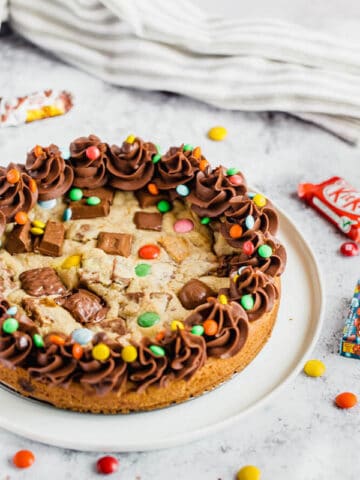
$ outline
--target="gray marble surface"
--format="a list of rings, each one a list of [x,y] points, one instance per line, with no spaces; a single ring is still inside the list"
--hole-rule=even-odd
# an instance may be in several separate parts
[[[339,357],[337,350],[345,313],[355,283],[360,274],[359,258],[341,258],[338,249],[344,238],[296,198],[295,191],[300,181],[320,181],[338,173],[360,188],[360,151],[315,128],[280,114],[247,114],[218,110],[185,98],[162,93],[154,93],[115,88],[60,62],[14,37],[0,38],[0,92],[2,96],[19,95],[47,88],[66,88],[75,94],[76,104],[72,112],[66,116],[25,126],[0,130],[0,162],[24,161],[25,152],[36,143],[45,144],[52,142],[62,145],[79,135],[95,132],[110,142],[119,142],[131,132],[165,146],[183,142],[201,145],[211,161],[240,167],[251,184],[258,186],[293,218],[313,248],[321,265],[325,280],[326,310],[324,329],[312,357],[323,359],[327,367],[327,374],[321,379],[309,379],[302,373],[274,400],[243,421],[212,436],[188,445],[163,451],[118,454],[121,464],[119,473],[111,477],[126,480],[191,480],[232,480],[238,468],[245,464],[256,464],[263,472],[262,480],[333,480],[341,478],[348,480],[358,479],[359,425],[360,406],[350,411],[340,411],[333,406],[333,398],[340,391],[350,390],[360,394],[360,361]],[[101,453],[82,453],[38,444],[0,429],[0,479],[85,479],[99,478],[94,469],[94,463]],[[37,455],[37,463],[27,471],[19,472],[11,466],[10,458],[20,448],[32,449]],[[226,142],[214,143],[206,138],[207,129],[216,124],[225,125],[229,133]]]

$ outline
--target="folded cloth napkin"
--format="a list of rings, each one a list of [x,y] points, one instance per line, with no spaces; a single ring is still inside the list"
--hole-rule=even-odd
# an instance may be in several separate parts
[[[117,85],[180,93],[222,108],[247,111],[283,111],[321,126],[347,141],[355,143],[360,137],[360,37],[319,32],[307,27],[282,20],[266,19],[222,18],[213,16],[187,0],[47,0],[9,0],[9,8],[12,27],[35,44],[53,52],[64,60]]]

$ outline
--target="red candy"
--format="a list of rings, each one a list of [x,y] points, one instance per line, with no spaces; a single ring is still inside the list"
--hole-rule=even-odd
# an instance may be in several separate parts
[[[149,259],[154,259],[158,257],[160,253],[160,248],[156,245],[152,244],[148,244],[143,246],[138,250],[138,254],[140,258],[146,259],[151,260]]]
[[[242,176],[237,174],[233,175],[228,177],[228,178],[231,183],[232,184],[238,186],[242,185],[244,184],[244,180]]]
[[[34,455],[31,451],[27,450],[20,450],[14,455],[13,460],[14,465],[18,468],[29,468],[33,464],[35,460],[35,456]]]
[[[337,227],[350,238],[355,241],[360,241],[360,193],[345,180],[339,177],[333,177],[319,184],[300,184],[298,187],[298,196],[303,199]]]
[[[356,243],[352,242],[344,242],[340,247],[340,251],[342,255],[347,256],[355,256],[359,255],[360,251],[360,249],[358,245]]]
[[[115,473],[118,469],[119,463],[117,459],[115,457],[111,456],[104,456],[98,460],[96,465],[98,473],[104,474],[108,474]]]
[[[99,158],[100,154],[100,150],[95,146],[91,146],[86,149],[86,155],[89,159],[93,161]]]
[[[243,253],[249,256],[252,255],[255,249],[255,248],[251,241],[245,241],[242,248],[243,249]]]

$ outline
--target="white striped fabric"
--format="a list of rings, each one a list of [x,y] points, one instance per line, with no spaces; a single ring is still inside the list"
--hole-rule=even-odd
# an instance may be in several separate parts
[[[284,21],[267,19],[259,20],[225,19],[212,17],[186,0],[10,0],[9,6],[11,24],[19,33],[38,45],[53,52],[61,58],[114,84],[152,90],[162,90],[184,94],[222,108],[252,111],[284,111],[317,124],[354,143],[360,136],[360,45],[348,40],[310,30]]]

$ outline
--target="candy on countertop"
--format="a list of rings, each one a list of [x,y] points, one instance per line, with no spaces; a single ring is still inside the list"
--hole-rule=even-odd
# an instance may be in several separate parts
[[[107,456],[101,457],[97,462],[96,464],[97,472],[101,474],[110,474],[114,473],[118,470],[119,464],[118,460],[114,457],[109,455]]]
[[[137,320],[138,325],[144,328],[148,328],[151,327],[156,324],[160,321],[160,317],[158,313],[154,312],[145,312],[140,315],[139,316]]]
[[[219,126],[214,126],[216,127],[212,127],[208,132],[208,138],[214,141],[220,141],[224,140],[227,135],[227,131],[225,127]]]
[[[150,260],[151,259],[156,259],[160,254],[160,249],[157,245],[151,244],[147,244],[139,248],[138,253],[139,257],[141,258]]]
[[[173,226],[174,231],[177,233],[187,233],[191,232],[194,228],[194,224],[192,220],[190,219],[184,218],[186,219],[181,219],[176,221]]]
[[[343,330],[340,346],[340,355],[347,357],[360,359],[360,279],[359,279],[354,289],[352,298],[350,303]]]
[[[321,377],[325,372],[326,368],[324,364],[321,360],[313,359],[311,359],[306,362],[304,366],[304,371],[308,376],[313,377]]]
[[[129,363],[133,362],[137,359],[138,353],[137,355],[137,350],[134,346],[130,345],[126,346],[122,349],[121,354],[122,359],[127,363]]]
[[[261,478],[261,473],[259,469],[255,466],[251,465],[249,465],[242,467],[237,473],[236,480],[260,480]]]
[[[358,402],[357,396],[353,393],[349,392],[344,392],[336,396],[335,401],[336,406],[342,409],[348,409],[354,407]]]
[[[344,242],[340,247],[340,252],[342,255],[350,257],[351,256],[358,256],[360,252],[360,249],[358,244],[354,242]]]
[[[109,358],[110,354],[110,349],[107,345],[103,343],[98,343],[100,344],[95,345],[92,350],[92,355],[95,360],[104,361],[105,361]]]
[[[33,464],[35,460],[35,456],[32,451],[26,450],[19,450],[13,457],[13,464],[18,468],[28,468],[33,465]]]

